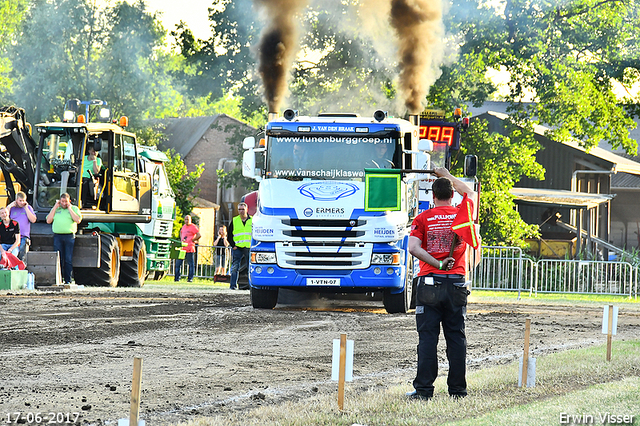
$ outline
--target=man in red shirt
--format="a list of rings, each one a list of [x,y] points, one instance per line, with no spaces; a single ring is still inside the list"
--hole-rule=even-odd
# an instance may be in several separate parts
[[[201,237],[198,227],[192,223],[192,219],[190,215],[186,215],[184,218],[184,224],[180,232],[181,241],[182,241],[188,245],[182,249],[186,252],[185,257],[188,267],[188,282],[192,282],[195,271],[195,255],[196,249],[195,244]],[[180,281],[183,259],[177,259],[175,266],[174,281],[176,282]]]
[[[455,190],[462,195],[466,194],[472,201],[476,201],[477,195],[468,184],[454,177],[444,168],[438,168],[433,171],[438,177],[432,186],[435,207],[423,212],[415,218],[409,240],[409,252],[420,260],[420,270],[418,274],[416,317],[417,330],[419,334],[417,375],[413,383],[415,391],[408,394],[412,398],[428,400],[433,397],[434,388],[433,384],[437,376],[438,370],[437,345],[442,323],[447,348],[446,352],[449,363],[448,390],[451,397],[458,398],[467,396],[466,381],[466,342],[465,327],[466,307],[468,291],[465,284],[465,278],[467,267],[466,252],[467,244],[457,238],[452,255],[451,250],[455,235],[451,227],[459,209],[451,205]]]

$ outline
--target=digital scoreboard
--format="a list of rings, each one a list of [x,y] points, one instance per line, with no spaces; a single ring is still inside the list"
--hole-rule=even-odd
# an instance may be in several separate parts
[[[448,122],[442,121],[444,118],[444,111],[436,110],[426,110],[419,116],[419,135],[420,139],[428,139],[436,143],[446,143],[451,151],[460,149],[460,132],[461,122]]]

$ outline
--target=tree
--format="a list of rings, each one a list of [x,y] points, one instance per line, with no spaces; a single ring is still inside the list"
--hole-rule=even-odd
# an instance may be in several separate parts
[[[527,225],[513,207],[513,196],[508,192],[522,176],[542,180],[545,170],[535,161],[534,155],[541,147],[534,138],[531,129],[522,129],[511,122],[507,124],[509,137],[497,133],[489,134],[487,130],[487,122],[474,120],[466,134],[463,135],[463,142],[460,150],[452,160],[452,173],[461,175],[465,156],[470,153],[479,157],[478,179],[481,185],[479,213],[481,233],[484,245],[523,246],[525,238],[538,236],[538,225]]]
[[[204,170],[204,163],[196,165],[196,170],[189,172],[180,155],[170,148],[166,153],[171,160],[165,164],[169,181],[176,197],[176,204],[182,214],[186,215],[192,212],[194,205],[193,200],[198,196],[199,192],[196,188],[198,181]]]
[[[576,0],[566,1],[544,0],[506,0],[503,10],[495,10],[482,2],[474,0],[461,0],[459,6],[452,9],[451,30],[461,35],[460,60],[482,64],[484,68],[504,69],[509,74],[507,101],[512,102],[512,118],[521,124],[527,121],[543,123],[553,128],[550,137],[560,141],[575,137],[585,148],[595,147],[603,139],[616,148],[620,147],[633,154],[637,153],[637,143],[629,137],[629,130],[636,126],[631,119],[636,110],[625,105],[638,102],[629,95],[620,100],[613,91],[616,86],[627,88],[640,80],[640,53],[637,41],[640,34],[640,9],[636,1],[600,0]],[[535,103],[527,105],[520,102],[530,97]]]
[[[16,83],[13,97],[16,103],[25,109],[30,120],[37,122],[61,117],[64,103],[67,99],[79,97],[85,101],[87,94],[93,94],[96,80],[91,77],[98,46],[104,37],[104,22],[95,9],[85,1],[57,0],[39,0],[33,2],[26,15],[22,28],[22,34],[10,52],[14,65]],[[99,97],[93,95],[91,99]]]
[[[259,78],[256,71],[257,67],[251,49],[257,43],[260,26],[254,19],[256,13],[246,13],[252,10],[253,0],[214,0],[209,12],[209,17],[213,33],[209,40],[197,40],[183,23],[171,34],[176,37],[181,54],[186,60],[186,67],[173,73],[176,78],[183,82],[188,91],[187,96],[191,99],[204,97],[213,102],[231,95],[241,100],[241,110],[244,117],[252,117],[257,111],[266,116],[266,109],[261,99]]]
[[[116,112],[132,117],[132,123],[150,118],[163,117],[173,114],[181,105],[182,97],[173,86],[169,71],[171,59],[163,52],[165,31],[156,16],[148,13],[142,0],[138,0],[133,4],[121,2],[106,10],[106,23],[109,30],[101,50],[100,61],[95,71],[95,76],[100,76],[100,92]]]
[[[163,52],[165,32],[156,16],[146,13],[144,3],[140,0],[131,5],[123,1],[105,9],[99,9],[95,2],[62,0],[34,0],[23,22],[21,35],[12,47],[9,54],[13,60],[16,79],[13,97],[16,103],[25,109],[30,120],[37,122],[61,118],[63,106],[67,99],[78,98],[82,100],[101,99],[109,102],[114,116],[127,115],[134,126],[146,118],[172,115],[182,103],[182,96],[174,87],[170,71],[175,64],[170,55]]]
[[[13,81],[11,57],[7,50],[11,43],[16,40],[19,27],[22,19],[27,10],[27,0],[0,0],[0,22],[2,22],[2,26],[0,26],[0,104],[3,105],[8,102],[8,97]]]

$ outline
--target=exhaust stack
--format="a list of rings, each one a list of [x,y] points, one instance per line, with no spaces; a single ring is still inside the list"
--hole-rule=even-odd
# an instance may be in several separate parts
[[[412,124],[416,126],[420,125],[419,124],[419,116],[416,114],[409,114],[408,121]]]
[[[279,112],[275,111],[277,112],[269,112],[268,115],[268,122],[276,120],[279,116]]]

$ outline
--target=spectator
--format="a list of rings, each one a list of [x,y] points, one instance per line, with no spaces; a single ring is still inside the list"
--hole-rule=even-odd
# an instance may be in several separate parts
[[[96,188],[97,182],[95,175],[100,173],[102,165],[102,161],[100,157],[98,157],[93,144],[87,145],[87,154],[84,158],[83,164],[82,181],[82,200],[83,208],[90,208],[96,205]]]
[[[186,252],[185,259],[188,266],[188,282],[192,282],[195,272],[195,255],[196,249],[195,244],[201,237],[198,226],[192,223],[192,218],[189,214],[184,217],[184,224],[180,232],[181,241],[182,241],[188,245],[182,249]],[[180,281],[183,261],[182,259],[177,259],[175,267],[174,281],[176,282]]]
[[[32,207],[27,203],[25,192],[17,192],[15,200],[7,206],[7,209],[10,213],[10,218],[18,222],[20,229],[20,243],[17,257],[23,261],[30,245],[30,232],[31,224],[36,222],[37,218]]]
[[[18,255],[20,243],[20,227],[19,223],[9,217],[9,213],[6,207],[2,207],[0,210],[0,255],[4,256],[5,252],[9,252],[16,256]]]
[[[441,322],[446,344],[446,354],[449,364],[449,369],[447,382],[449,395],[454,398],[461,398],[467,396],[466,369],[466,354],[467,346],[465,328],[465,322],[468,291],[464,280],[467,271],[466,242],[457,240],[451,226],[460,208],[451,206],[455,189],[461,196],[465,194],[475,202],[476,194],[468,184],[454,177],[444,168],[437,168],[433,171],[438,177],[432,185],[435,207],[422,212],[414,221],[409,239],[409,252],[420,260],[420,270],[418,274],[416,313],[416,324],[419,337],[417,374],[413,384],[415,391],[409,394],[411,398],[426,400],[431,399],[434,393],[434,382],[438,374],[438,360],[437,347]]]
[[[230,245],[227,239],[227,229],[225,225],[220,225],[218,229],[218,234],[213,244],[216,248],[216,268],[215,275],[226,275],[227,255],[227,249]]]
[[[252,231],[252,223],[251,216],[248,215],[248,208],[246,203],[240,202],[237,207],[239,215],[234,217],[229,227],[228,231],[231,236],[230,246],[232,247],[232,260],[230,284],[230,289],[234,290],[237,289],[238,276],[242,265],[246,265],[248,271]]]
[[[54,234],[53,244],[55,249],[60,255],[60,259],[62,266],[63,279],[65,284],[71,284],[73,252],[75,241],[75,235],[77,231],[77,226],[82,220],[82,216],[78,207],[71,204],[69,193],[63,193],[52,208],[46,218],[46,222],[52,225],[52,230]]]

